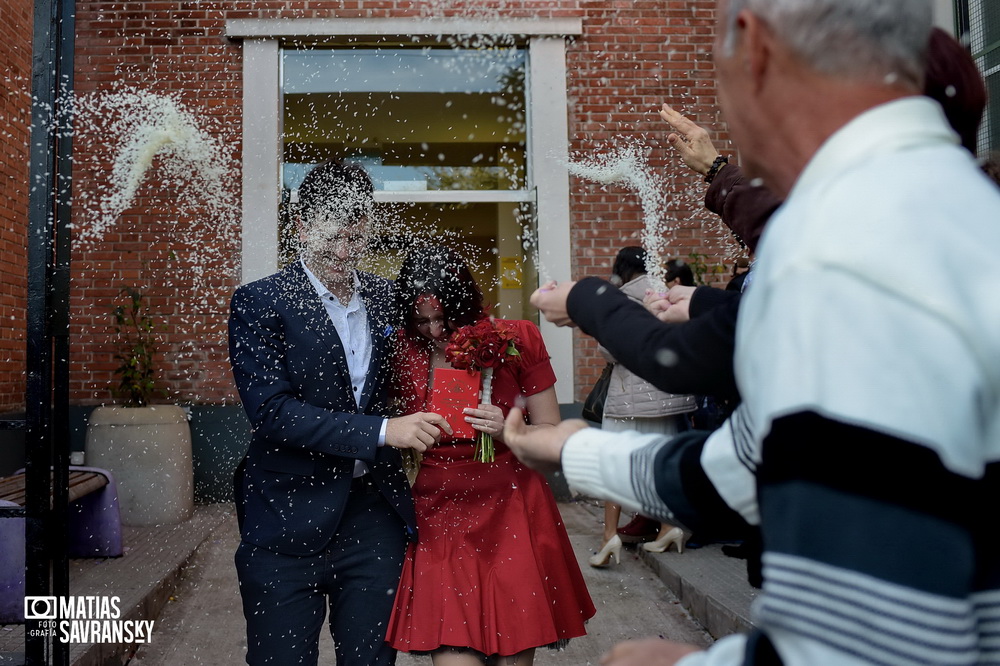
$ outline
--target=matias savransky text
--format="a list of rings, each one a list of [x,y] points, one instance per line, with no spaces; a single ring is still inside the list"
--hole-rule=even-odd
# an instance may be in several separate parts
[[[61,643],[106,643],[117,644],[150,643],[154,620],[121,620],[120,596],[72,596],[66,597],[34,596],[25,598],[25,619],[38,621],[38,626],[28,630],[34,635],[55,636]]]

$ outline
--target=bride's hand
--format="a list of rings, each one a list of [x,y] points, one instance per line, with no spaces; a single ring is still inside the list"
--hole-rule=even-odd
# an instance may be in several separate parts
[[[475,430],[491,435],[494,439],[498,439],[502,436],[504,424],[504,417],[502,411],[498,406],[490,404],[481,404],[476,408],[467,408],[463,410],[466,422],[471,424]]]

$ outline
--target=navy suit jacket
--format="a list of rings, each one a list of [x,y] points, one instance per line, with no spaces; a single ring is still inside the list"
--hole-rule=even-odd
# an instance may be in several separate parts
[[[399,514],[411,539],[416,537],[414,508],[399,451],[391,446],[376,446],[384,415],[389,416],[390,349],[393,337],[391,282],[359,271],[360,293],[365,305],[372,338],[371,361],[360,405],[355,402],[344,347],[320,299],[298,260],[278,273],[238,288],[230,301],[229,350],[236,385],[252,427],[251,443],[235,474],[235,497],[242,539],[260,547],[290,555],[311,555],[323,549],[336,533],[350,489],[356,459],[367,463],[374,482]]]

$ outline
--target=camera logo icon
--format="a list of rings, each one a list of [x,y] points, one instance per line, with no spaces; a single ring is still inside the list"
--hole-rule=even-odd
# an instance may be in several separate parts
[[[26,620],[47,620],[56,619],[58,610],[57,597],[51,596],[25,596],[24,601],[24,615]]]

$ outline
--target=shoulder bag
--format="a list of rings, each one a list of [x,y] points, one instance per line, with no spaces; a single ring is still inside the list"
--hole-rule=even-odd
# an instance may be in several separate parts
[[[597,423],[602,423],[604,407],[611,378],[611,374],[614,364],[612,363],[607,363],[600,376],[596,382],[585,400],[582,412],[582,417],[587,420]]]

